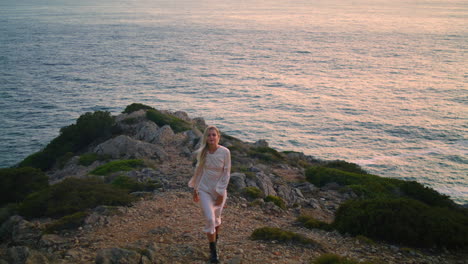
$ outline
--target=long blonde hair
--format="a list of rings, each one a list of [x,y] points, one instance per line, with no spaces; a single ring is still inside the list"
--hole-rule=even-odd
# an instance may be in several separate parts
[[[205,165],[206,157],[208,150],[208,146],[207,141],[208,135],[210,130],[215,130],[218,136],[218,141],[221,137],[221,134],[219,130],[216,126],[211,125],[206,128],[203,135],[202,142],[199,149],[196,151],[197,155],[197,167],[202,167]],[[220,141],[216,142],[219,143],[219,142]]]

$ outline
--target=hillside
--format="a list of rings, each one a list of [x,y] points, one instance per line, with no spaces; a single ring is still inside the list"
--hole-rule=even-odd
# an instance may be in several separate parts
[[[82,131],[91,131],[82,124],[95,124],[92,118],[78,120],[76,124],[62,130],[61,136],[56,139],[40,153],[33,154],[19,165],[39,167],[46,173],[51,186],[60,186],[71,179],[97,179],[113,186],[123,185],[133,199],[128,205],[101,205],[82,210],[84,214],[78,223],[62,228],[50,229],[60,220],[75,212],[48,214],[44,212],[35,212],[25,216],[29,203],[38,204],[31,195],[18,202],[18,206],[3,207],[2,212],[0,263],[208,263],[208,244],[201,230],[203,219],[200,208],[192,200],[187,183],[193,172],[193,155],[205,124],[203,118],[190,118],[183,112],[160,111],[149,107],[135,104],[128,107],[121,115],[113,117],[108,127],[102,126],[87,137],[72,133],[78,140],[67,149],[62,146],[73,137],[65,137],[67,131],[82,126]],[[361,235],[353,236],[327,227],[333,226],[337,212],[343,203],[371,195],[366,188],[364,193],[357,192],[365,187],[356,188],[340,181],[339,175],[331,182],[311,183],[309,168],[322,168],[328,175],[340,172],[348,178],[372,177],[355,165],[340,161],[324,161],[296,152],[279,152],[269,147],[265,140],[249,143],[224,134],[220,143],[231,150],[233,166],[228,201],[223,214],[223,222],[219,244],[222,263],[310,263],[323,254],[329,253],[368,263],[467,263],[468,254],[457,239],[449,250],[440,245],[416,247],[407,245],[413,242],[391,243]],[[274,227],[300,235],[313,241],[305,244],[276,238],[257,240],[251,234],[261,227]],[[423,188],[432,198],[425,200],[424,208],[431,206],[431,201],[458,213],[459,209],[442,196]],[[297,219],[301,216],[310,216],[327,228],[311,228]],[[406,191],[402,186],[397,188],[400,196],[421,197]],[[119,161],[134,161],[131,167],[123,167]],[[466,222],[461,224],[460,232],[466,232]],[[53,207],[48,201],[46,211]],[[402,183],[391,182],[393,187]]]

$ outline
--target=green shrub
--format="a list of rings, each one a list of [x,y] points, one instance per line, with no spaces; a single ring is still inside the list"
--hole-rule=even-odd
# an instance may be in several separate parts
[[[332,226],[331,225],[327,223],[316,219],[310,216],[304,215],[302,215],[298,217],[297,221],[303,224],[306,228],[313,229],[320,229],[328,231],[330,231],[332,230]]]
[[[84,222],[84,221],[89,214],[85,212],[78,212],[73,214],[65,216],[55,221],[48,225],[47,226],[45,230],[46,233],[53,233],[57,231],[59,231],[73,229],[80,227]]]
[[[33,193],[26,198],[21,204],[19,208],[20,214],[28,218],[41,217],[45,216],[52,217],[61,217],[67,215],[72,214],[90,209],[100,205],[128,205],[134,200],[126,191],[105,183],[101,180],[95,179],[81,179],[69,178],[42,191]]]
[[[96,153],[85,153],[79,157],[79,162],[78,160],[79,165],[86,166],[88,166],[98,160],[101,161],[109,160],[111,158],[110,155],[100,155]]]
[[[282,198],[277,196],[269,195],[265,197],[265,202],[272,202],[277,206],[283,209],[286,209],[286,205]]]
[[[40,170],[35,168],[27,167],[21,168],[0,168],[0,206],[3,206],[9,203],[17,203],[22,201],[28,194],[44,189],[48,187],[48,177]]]
[[[290,231],[286,231],[279,228],[267,227],[263,227],[261,228],[255,229],[251,235],[251,239],[256,240],[264,240],[269,241],[276,240],[285,243],[291,242],[289,243],[310,244],[315,244],[316,242],[300,234],[295,233]]]
[[[146,110],[150,110],[150,109],[154,110],[154,108],[150,106],[145,105],[140,103],[133,103],[129,105],[128,105],[122,113],[126,113],[128,114],[137,111],[142,110],[140,109]]]
[[[362,198],[391,198],[406,197],[418,200],[432,206],[435,206],[451,208],[456,208],[456,205],[450,200],[448,196],[440,194],[436,191],[432,189],[414,181],[407,181],[381,177],[369,174],[361,174],[343,171],[338,169],[328,168],[321,166],[311,167],[306,170],[306,179],[315,185],[319,186],[323,186],[331,182],[335,182],[341,185],[347,186],[353,190],[353,192]]]
[[[76,123],[62,128],[60,131],[60,135],[52,140],[44,149],[29,156],[19,163],[20,168],[29,166],[46,170],[50,169],[59,158],[67,154],[68,152],[75,153],[95,141],[102,141],[108,138],[112,135],[112,128],[114,124],[114,119],[109,112],[97,111],[93,113],[88,112],[78,118]]]
[[[405,195],[409,197],[420,201],[432,206],[453,208],[457,207],[454,202],[450,200],[449,196],[441,194],[431,188],[423,186],[423,185],[415,181],[404,181],[399,184],[400,189]]]
[[[263,192],[258,188],[256,187],[248,187],[244,188],[244,193],[248,198],[255,199],[260,198],[264,196]]]
[[[352,259],[349,259],[335,254],[331,254],[327,253],[322,255],[310,263],[313,264],[372,264],[369,262],[360,262],[356,260]]]
[[[143,183],[139,182],[134,179],[124,175],[120,175],[115,178],[111,183],[114,186],[123,189],[130,191],[128,192],[145,191],[152,191],[157,188],[161,185],[154,182],[149,182]]]
[[[251,148],[248,152],[248,154],[250,157],[259,159],[263,161],[271,163],[276,162],[280,162],[285,160],[284,156],[276,150],[272,148],[268,147],[253,147],[255,148]]]
[[[468,215],[448,208],[431,207],[421,202],[411,199],[403,198],[393,199],[383,199],[351,200],[341,205],[337,212],[333,226],[341,232],[353,235],[363,235],[374,239],[383,240],[392,243],[399,243],[416,247],[432,247],[434,246],[452,248],[459,248],[468,246]]]
[[[89,173],[96,175],[105,175],[116,172],[123,171],[129,171],[134,169],[140,167],[144,166],[144,162],[141,160],[135,159],[132,159],[128,160],[118,160],[107,163],[98,167]]]
[[[57,164],[60,169],[63,169],[66,164],[74,155],[72,152],[68,152],[66,153],[62,156],[57,158]]]
[[[342,160],[333,160],[335,161],[330,161],[328,162],[324,165],[322,166],[329,168],[338,169],[342,171],[344,171],[361,174],[366,174],[368,173],[364,170],[358,165],[354,163],[350,163]]]
[[[154,122],[159,126],[161,127],[165,125],[169,125],[175,133],[183,132],[184,131],[189,130],[192,128],[191,124],[186,121],[179,118],[173,115],[164,113],[160,111],[153,109],[152,110],[148,110],[146,115],[148,119]]]

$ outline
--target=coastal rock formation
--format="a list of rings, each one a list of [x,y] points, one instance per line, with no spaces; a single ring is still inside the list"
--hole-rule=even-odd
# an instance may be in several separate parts
[[[111,161],[130,159],[144,160],[144,166],[125,171],[120,171],[104,176],[109,180],[124,176],[138,183],[153,183],[155,188],[150,191],[138,191],[130,193],[138,199],[130,206],[99,206],[88,211],[81,225],[77,228],[47,234],[43,231],[55,220],[47,218],[27,220],[15,214],[0,226],[0,264],[9,263],[136,263],[205,263],[208,256],[206,240],[201,231],[203,223],[199,206],[191,201],[191,195],[187,183],[192,175],[195,162],[193,152],[199,145],[206,124],[203,118],[191,118],[184,112],[160,111],[187,122],[191,127],[177,133],[169,124],[159,125],[147,118],[146,110],[139,110],[131,113],[121,114],[115,117],[118,133],[98,144],[92,144],[68,160],[62,168],[56,167],[48,173],[52,184],[67,178],[86,178],[97,167]],[[333,231],[306,228],[298,224],[297,216],[305,214],[331,224],[340,205],[346,201],[358,197],[352,190],[332,183],[319,187],[305,180],[304,164],[315,164],[319,162],[314,157],[295,152],[280,153],[270,148],[266,140],[248,143],[224,134],[220,143],[230,148],[232,157],[232,170],[222,232],[219,243],[222,259],[226,264],[247,263],[307,263],[323,253],[334,253],[359,260],[380,263],[418,263],[439,264],[446,263],[463,264],[465,254],[448,252],[429,253],[389,244],[370,242]],[[251,240],[252,230],[265,226],[281,228],[298,233],[315,241],[315,248],[277,242],[262,242]],[[79,165],[80,154],[92,153],[108,157],[110,160],[97,160],[87,165]],[[248,195],[247,190],[259,191],[254,198]],[[283,201],[284,206],[272,201]]]

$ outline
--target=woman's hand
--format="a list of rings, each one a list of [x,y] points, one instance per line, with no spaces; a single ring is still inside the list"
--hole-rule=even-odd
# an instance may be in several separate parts
[[[224,199],[224,196],[220,195],[218,195],[217,199],[215,201],[215,206],[217,206],[221,205]]]
[[[198,191],[194,190],[193,195],[193,201],[195,202],[199,202],[200,198],[199,199]]]

